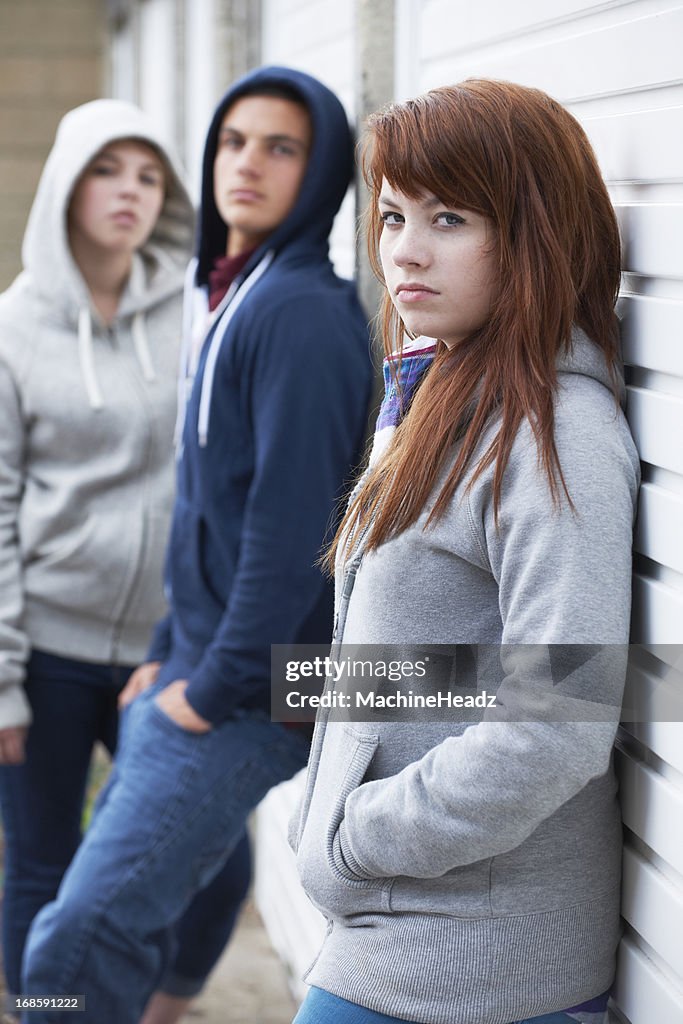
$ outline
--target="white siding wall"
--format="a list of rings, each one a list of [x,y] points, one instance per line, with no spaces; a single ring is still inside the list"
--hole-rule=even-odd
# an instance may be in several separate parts
[[[517,0],[492,0],[476,5],[463,0],[398,0],[396,93],[401,98],[472,75],[504,78],[543,88],[565,103],[584,125],[594,145],[617,207],[624,244],[624,284],[620,310],[624,318],[624,352],[629,367],[629,418],[643,462],[643,485],[636,543],[633,637],[647,645],[631,670],[641,708],[655,709],[664,692],[683,693],[683,586],[683,199],[683,5],[659,0],[639,0],[598,3],[587,0]],[[623,728],[619,767],[626,836],[623,913],[625,925],[616,991],[617,1011],[633,1024],[683,1024],[683,725],[653,722]]]
[[[166,138],[171,139],[175,138],[177,70],[175,10],[174,5],[166,0],[144,0],[139,9],[139,67],[138,71],[139,89],[139,105],[151,115],[160,126]]]
[[[193,198],[198,202],[201,183],[201,163],[206,135],[213,111],[219,97],[216,85],[216,68],[217,56],[214,43],[216,27],[216,0],[193,0],[185,5],[185,71],[184,80],[186,117],[185,122],[184,159]]]
[[[354,0],[264,0],[262,7],[263,36],[262,41],[262,60],[264,64],[281,64],[303,70],[318,78],[338,95],[351,122],[354,118]],[[354,242],[354,205],[352,193],[348,193],[337,218],[331,238],[331,257],[337,273],[346,278],[353,278],[355,261]]]
[[[136,102],[137,90],[136,86],[135,39],[131,18],[112,35],[110,55],[110,96],[131,102]]]

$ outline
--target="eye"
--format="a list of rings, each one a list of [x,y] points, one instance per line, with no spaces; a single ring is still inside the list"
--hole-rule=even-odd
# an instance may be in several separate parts
[[[464,218],[454,213],[446,212],[438,214],[435,220],[440,226],[452,227],[464,224],[465,222]]]
[[[295,156],[297,152],[294,147],[285,143],[274,143],[271,148],[271,152],[277,156]]]
[[[113,165],[104,163],[96,163],[90,169],[90,173],[99,176],[107,176],[112,175],[117,171]]]
[[[399,226],[404,223],[404,217],[394,211],[386,211],[380,214],[384,227],[392,227]]]
[[[161,175],[154,172],[140,174],[140,180],[142,184],[156,187],[160,187],[162,184],[162,179]]]
[[[233,135],[224,135],[219,140],[219,148],[221,148],[236,151],[240,149],[243,141],[237,136]]]

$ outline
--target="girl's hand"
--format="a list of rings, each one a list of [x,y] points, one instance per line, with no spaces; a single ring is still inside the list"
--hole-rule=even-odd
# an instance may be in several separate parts
[[[118,699],[118,705],[120,711],[129,704],[143,692],[155,683],[162,663],[157,661],[141,664],[133,673],[120,693]]]
[[[27,734],[27,726],[14,726],[3,729],[0,729],[0,765],[18,765],[23,763],[25,759],[25,742]]]

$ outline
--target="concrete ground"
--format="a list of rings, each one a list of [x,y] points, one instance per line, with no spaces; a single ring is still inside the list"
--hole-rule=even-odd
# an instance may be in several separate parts
[[[297,1008],[288,987],[285,969],[272,948],[253,902],[249,899],[244,908],[232,941],[212,975],[204,992],[196,1001],[183,1019],[183,1024],[291,1024]]]

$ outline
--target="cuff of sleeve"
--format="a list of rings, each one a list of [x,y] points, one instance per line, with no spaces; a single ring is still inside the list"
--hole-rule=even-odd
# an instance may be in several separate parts
[[[350,875],[365,879],[375,877],[364,868],[356,858],[351,848],[346,826],[346,820],[343,819],[337,832],[337,838],[339,846],[339,856],[342,863]]]
[[[230,689],[224,685],[214,683],[198,675],[191,675],[185,693],[185,698],[197,714],[215,726],[225,721],[235,709],[236,704]]]
[[[170,650],[171,630],[169,616],[159,621],[154,628],[145,660],[147,662],[164,662],[167,658]]]

